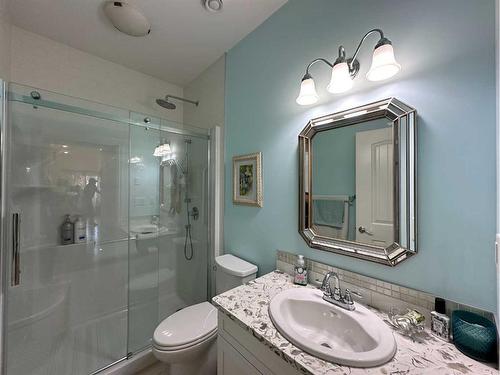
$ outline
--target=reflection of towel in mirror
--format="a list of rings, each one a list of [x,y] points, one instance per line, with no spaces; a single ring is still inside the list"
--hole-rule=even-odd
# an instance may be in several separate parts
[[[319,225],[328,226],[336,228],[342,228],[344,221],[344,200],[331,200],[313,199],[313,220],[314,224]]]

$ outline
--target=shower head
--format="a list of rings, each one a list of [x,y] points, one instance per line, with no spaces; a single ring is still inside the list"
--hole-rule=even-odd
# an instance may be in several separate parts
[[[169,159],[161,160],[163,161],[159,164],[162,166],[168,165],[169,166],[175,166],[180,174],[184,176],[187,175],[187,171],[184,166],[184,162],[183,164],[181,160],[181,162],[176,159],[172,158],[167,158]]]
[[[200,101],[196,101],[183,98],[172,95],[165,95],[167,96],[163,99],[156,99],[156,103],[161,106],[167,109],[171,110],[176,109],[176,105],[170,102],[169,99],[173,99],[181,101],[190,103],[196,106],[198,106]]]
[[[176,105],[168,101],[168,98],[164,99],[156,99],[156,103],[162,107],[167,109],[172,110],[176,109]]]

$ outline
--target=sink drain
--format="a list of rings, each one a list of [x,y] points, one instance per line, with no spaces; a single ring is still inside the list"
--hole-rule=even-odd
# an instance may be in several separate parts
[[[332,349],[332,348],[328,343],[324,342],[324,343],[319,344],[324,347],[326,347],[330,349]]]

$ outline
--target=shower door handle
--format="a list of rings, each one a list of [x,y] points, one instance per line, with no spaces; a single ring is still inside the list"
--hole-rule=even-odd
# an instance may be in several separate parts
[[[15,286],[20,284],[20,213],[13,213],[12,218],[12,256],[11,279],[11,286]]]

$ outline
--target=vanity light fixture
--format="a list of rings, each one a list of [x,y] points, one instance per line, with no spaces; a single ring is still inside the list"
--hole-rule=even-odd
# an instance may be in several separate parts
[[[399,72],[402,67],[395,60],[394,52],[391,41],[385,37],[381,29],[372,29],[365,34],[359,43],[352,57],[346,58],[344,46],[340,46],[338,50],[338,57],[333,64],[324,58],[319,58],[315,59],[308,64],[304,77],[302,79],[299,95],[295,101],[300,105],[308,105],[316,103],[319,99],[313,79],[309,72],[310,68],[315,64],[319,62],[323,62],[331,68],[331,79],[326,91],[335,94],[345,92],[352,88],[353,84],[353,80],[359,72],[360,64],[357,58],[360,48],[367,37],[373,33],[377,33],[381,36],[373,51],[371,67],[365,77],[371,81],[379,81],[387,79],[393,76]]]
[[[314,81],[308,72],[307,72],[302,79],[301,83],[300,92],[299,96],[297,97],[296,102],[300,105],[308,105],[316,103],[320,99],[316,91]]]
[[[137,156],[132,156],[134,157],[131,157],[129,161],[131,165],[132,164],[137,164],[142,162],[142,158]]]
[[[343,46],[339,46],[339,56],[334,63],[332,67],[331,77],[331,81],[327,87],[327,91],[331,93],[341,93],[347,91],[353,87],[353,83],[350,66],[348,62],[345,57],[345,50]]]
[[[163,157],[168,155],[172,153],[172,151],[169,143],[165,143],[161,144],[155,148],[153,155],[157,157]]]

